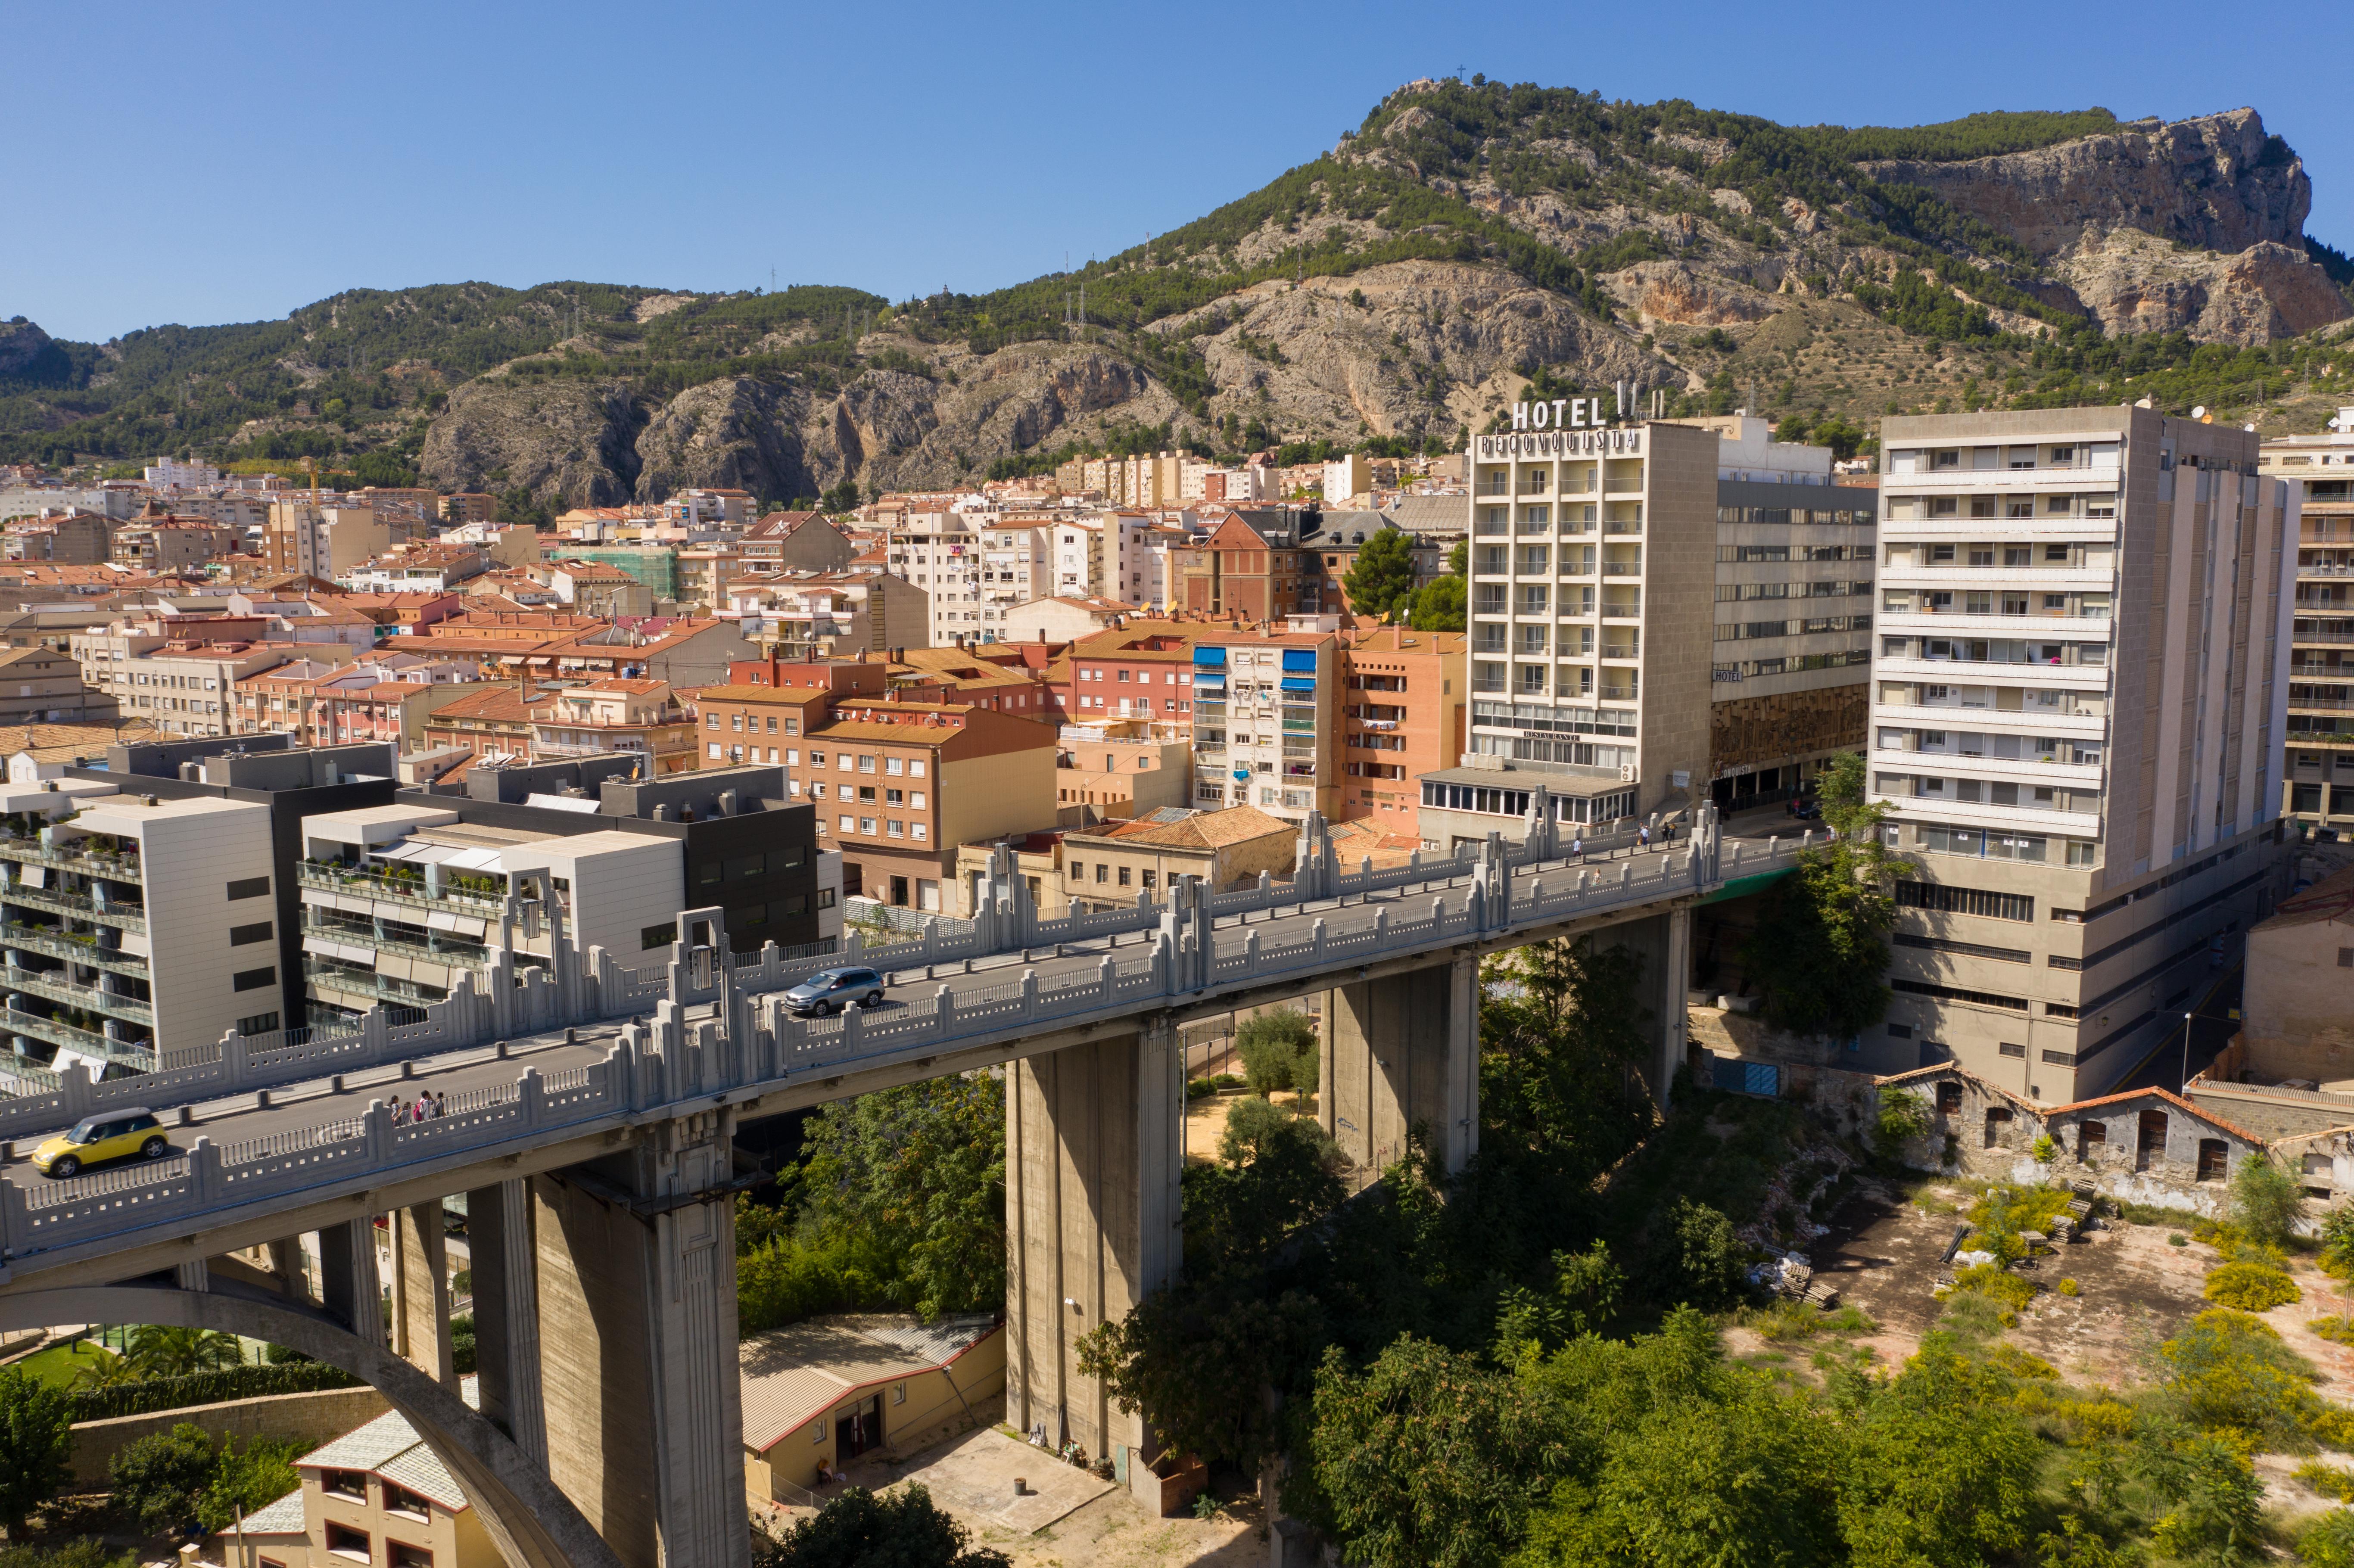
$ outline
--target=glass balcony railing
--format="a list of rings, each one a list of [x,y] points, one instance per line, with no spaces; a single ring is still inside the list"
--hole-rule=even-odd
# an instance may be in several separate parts
[[[109,853],[93,851],[45,848],[36,837],[7,837],[0,839],[0,860],[49,866],[87,875],[92,875],[139,885],[142,881],[140,854],[136,852]]]
[[[143,956],[98,948],[95,938],[69,934],[57,927],[34,926],[14,921],[0,921],[0,949],[11,948],[37,953],[99,969],[145,979],[150,969]]]
[[[405,875],[372,869],[327,865],[305,860],[297,865],[299,885],[363,896],[398,899],[422,904],[461,904],[492,910],[504,909],[506,895],[503,879],[449,874],[439,894],[429,891],[421,875]],[[497,883],[495,891],[483,885]]]
[[[349,946],[419,958],[447,966],[479,967],[489,961],[490,949],[486,944],[451,938],[436,931],[419,935],[387,933],[380,934],[369,928],[312,922],[303,926],[304,935]]]
[[[92,986],[72,983],[64,971],[32,971],[10,966],[4,969],[5,988],[73,1007],[84,1008],[152,1026],[154,1019],[151,1004],[138,998]]]
[[[19,1034],[107,1060],[119,1061],[140,1070],[154,1070],[154,1050],[152,1038],[120,1039],[11,1006],[0,1011],[0,1035]]]
[[[20,883],[0,884],[0,905],[12,904],[118,927],[122,929],[143,933],[147,929],[143,906],[137,904],[99,906],[93,898],[84,895],[29,887]]]

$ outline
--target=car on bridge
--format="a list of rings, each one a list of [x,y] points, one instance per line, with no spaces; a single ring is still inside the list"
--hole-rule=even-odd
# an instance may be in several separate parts
[[[143,1107],[125,1107],[101,1118],[88,1118],[65,1133],[43,1141],[35,1150],[31,1162],[50,1178],[70,1178],[90,1165],[124,1158],[163,1159],[172,1149],[156,1115]]]
[[[822,970],[784,992],[786,1009],[798,1015],[818,1015],[839,1012],[853,1005],[870,1008],[881,1004],[885,998],[883,980],[875,970],[867,968],[847,967]]]

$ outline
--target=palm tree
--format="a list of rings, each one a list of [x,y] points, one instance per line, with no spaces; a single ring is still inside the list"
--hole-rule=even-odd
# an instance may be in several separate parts
[[[126,1358],[101,1347],[93,1347],[97,1353],[82,1362],[75,1376],[74,1387],[84,1390],[101,1390],[140,1380],[141,1374]]]
[[[236,1336],[222,1331],[148,1324],[133,1330],[129,1339],[128,1362],[143,1377],[168,1377],[234,1366],[243,1361],[242,1345]]]

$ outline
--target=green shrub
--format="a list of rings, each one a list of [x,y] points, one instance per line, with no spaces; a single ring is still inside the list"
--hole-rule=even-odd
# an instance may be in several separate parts
[[[2258,1318],[2236,1309],[2211,1308],[2202,1311],[2171,1339],[2159,1345],[2167,1387],[2190,1420],[2208,1429],[2234,1428],[2274,1445],[2302,1444],[2326,1408],[2311,1386],[2317,1376],[2310,1363],[2285,1346],[2277,1331]]]
[[[2260,1312],[2301,1300],[2301,1290],[2285,1272],[2254,1264],[2234,1263],[2221,1266],[2209,1273],[2203,1292],[2205,1298],[2219,1305],[2249,1312]]]
[[[2354,1568],[2354,1510],[2340,1507],[2317,1515],[2304,1524],[2297,1532],[2295,1544],[2297,1556],[2311,1568]]]
[[[73,1390],[70,1393],[74,1421],[80,1422],[164,1411],[237,1399],[355,1386],[359,1380],[335,1367],[313,1360],[261,1365],[247,1365],[174,1377],[146,1379],[103,1388]]]
[[[2295,1222],[2302,1211],[2304,1195],[2297,1182],[2267,1153],[2257,1150],[2243,1156],[2231,1174],[2230,1190],[2232,1222],[2253,1241],[2274,1246],[2284,1245],[2293,1233]]]
[[[2035,1139],[2031,1147],[2031,1157],[2041,1163],[2048,1165],[2053,1163],[2058,1158],[2058,1146],[2049,1134],[2041,1134]]]
[[[133,1548],[111,1548],[99,1539],[84,1537],[60,1544],[26,1544],[0,1547],[0,1568],[137,1568],[141,1558]]]
[[[2031,1303],[2035,1294],[2033,1282],[1990,1263],[1965,1268],[1956,1272],[1954,1292],[1980,1296],[1995,1303],[2008,1314],[2014,1314]]]
[[[19,1532],[31,1511],[56,1496],[70,1475],[72,1404],[69,1394],[49,1386],[18,1366],[0,1370],[0,1521],[13,1535]]]
[[[182,1422],[166,1431],[142,1436],[114,1455],[109,1465],[110,1488],[117,1505],[135,1515],[145,1528],[154,1534],[175,1531],[196,1520],[200,1499],[212,1484],[219,1458],[212,1437],[194,1424]]]
[[[2307,1325],[2308,1330],[2319,1337],[2338,1344],[2354,1346],[2354,1319],[2345,1316],[2329,1316],[2310,1320]]]
[[[1933,1117],[1928,1098],[1914,1090],[1887,1089],[1881,1092],[1872,1142],[1875,1151],[1887,1159],[1895,1159],[1906,1142],[1926,1136],[1933,1128]]]
[[[2315,1460],[2308,1460],[2298,1467],[2293,1475],[2296,1481],[2319,1495],[2331,1498],[2342,1503],[2354,1501],[2354,1473]]]
[[[2078,1281],[2072,1277],[2062,1277],[2057,1282],[2057,1292],[2063,1297],[2073,1298],[2080,1296],[2081,1288]]]

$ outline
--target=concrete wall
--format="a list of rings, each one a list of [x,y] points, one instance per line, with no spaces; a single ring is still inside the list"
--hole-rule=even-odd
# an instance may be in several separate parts
[[[2354,1078],[2354,969],[2342,962],[2340,954],[2354,950],[2354,918],[2284,914],[2251,931],[2248,942],[2243,1032],[2247,1065],[2269,1079],[2303,1078],[2320,1084]]]
[[[386,1397],[373,1387],[364,1386],[261,1396],[75,1424],[73,1430],[72,1474],[79,1485],[103,1487],[111,1457],[142,1437],[164,1432],[182,1423],[194,1424],[217,1439],[229,1436],[241,1446],[253,1438],[318,1445],[339,1436],[387,1411]]]

